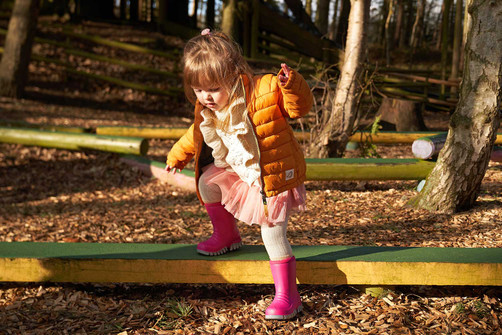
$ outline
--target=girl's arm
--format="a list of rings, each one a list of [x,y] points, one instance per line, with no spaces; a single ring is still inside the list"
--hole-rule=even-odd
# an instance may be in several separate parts
[[[281,64],[281,69],[278,75],[279,85],[282,93],[283,111],[284,114],[291,118],[298,118],[303,116],[309,112],[313,103],[313,97],[310,88],[304,78],[297,72],[291,69],[285,64]]]
[[[166,166],[166,171],[176,173],[177,169],[182,170],[188,163],[192,159],[195,154],[195,147],[193,138],[194,128],[193,123],[188,130],[174,145],[170,151],[167,157]]]

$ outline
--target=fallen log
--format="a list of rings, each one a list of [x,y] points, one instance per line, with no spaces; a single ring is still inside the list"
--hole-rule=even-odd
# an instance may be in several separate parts
[[[14,128],[0,127],[0,142],[26,145],[47,147],[72,150],[83,150],[88,149],[125,154],[145,155],[148,150],[148,141],[142,138],[110,136],[102,136],[93,134],[77,133],[51,132],[52,131],[18,128]]]
[[[443,148],[447,138],[447,133],[442,133],[437,135],[433,136],[422,137],[414,141],[412,145],[412,152],[416,158],[421,159],[436,159],[441,149]],[[496,146],[492,149],[491,160],[498,162],[502,161],[502,147]]]

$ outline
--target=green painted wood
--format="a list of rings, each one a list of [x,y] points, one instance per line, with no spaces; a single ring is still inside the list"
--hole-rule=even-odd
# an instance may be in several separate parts
[[[126,243],[64,243],[42,242],[0,242],[0,258],[24,258],[47,259],[53,258],[72,259],[118,259],[139,260],[143,259],[154,260],[203,260],[216,262],[233,260],[238,261],[268,261],[268,256],[263,246],[259,245],[245,245],[239,250],[216,257],[203,256],[197,253],[195,244],[160,244]],[[293,246],[293,251],[298,261],[315,262],[355,261],[372,262],[394,262],[399,263],[408,262],[467,263],[502,263],[502,248],[450,248],[428,247],[397,247],[353,246],[317,245],[315,246]]]
[[[127,160],[137,162],[137,163],[148,167],[152,167],[163,170],[165,169],[166,164],[158,161],[151,160],[145,157],[134,155],[123,155],[122,157],[127,161]],[[181,171],[176,173],[176,175],[180,174],[188,177],[195,178],[195,171],[193,170],[188,169],[184,169]]]
[[[417,159],[375,159],[353,158],[349,159],[343,158],[332,158],[328,159],[306,159],[307,165],[307,180],[420,180],[425,179],[434,166],[435,162],[425,161]],[[144,169],[150,170],[151,167],[164,168],[166,164],[150,160],[147,158],[129,155],[123,157],[128,160],[136,163],[142,165]],[[185,169],[180,172],[189,177],[195,177],[194,170]],[[161,175],[157,177],[163,178]]]
[[[435,165],[435,162],[424,161],[416,159],[374,159],[354,158],[350,159],[342,158],[329,158],[327,159],[307,159],[307,173],[306,171],[307,180],[421,180],[426,178]]]
[[[145,139],[129,137],[106,136],[94,135],[96,134],[56,132],[34,129],[0,127],[0,142],[56,148],[62,149],[77,150],[91,149],[117,153],[143,155],[148,151],[148,143]]]

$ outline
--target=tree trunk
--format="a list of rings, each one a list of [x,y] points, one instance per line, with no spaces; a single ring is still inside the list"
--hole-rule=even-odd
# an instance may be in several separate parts
[[[406,24],[404,24],[404,31],[400,33],[399,43],[399,47],[402,48],[406,46],[404,45],[409,45],[410,41],[410,37],[413,26],[414,21],[413,20],[414,14],[413,5],[414,1],[412,0],[406,0]]]
[[[330,0],[318,0],[317,3],[317,9],[315,19],[315,23],[322,35],[326,35],[328,33],[329,13]]]
[[[132,21],[138,21],[139,19],[139,0],[130,0],[129,13],[129,19]]]
[[[463,0],[456,0],[455,24],[454,31],[453,53],[452,56],[452,65],[451,69],[450,80],[453,80],[459,77],[459,73],[461,55],[462,41],[463,30],[462,32],[463,25],[462,14],[463,4]],[[452,85],[451,90],[453,94],[457,92],[457,87]]]
[[[403,33],[404,13],[405,12],[404,7],[404,0],[397,0],[396,15],[396,21],[393,40],[393,45],[394,45],[398,46],[400,41],[400,37]]]
[[[349,0],[341,0],[340,9],[340,13],[338,22],[336,38],[335,37],[335,42],[340,45],[345,45],[346,36],[348,27],[348,21],[351,5],[351,1]]]
[[[444,9],[442,18],[441,29],[441,79],[446,81],[446,76],[448,64],[449,35],[449,20],[450,16],[449,15],[451,8],[452,0],[444,0]],[[441,95],[444,95],[445,91],[445,87],[443,84],[441,87]]]
[[[417,6],[417,10],[414,24],[412,30],[412,34],[410,41],[410,46],[414,49],[418,48],[419,47],[419,43],[423,29],[424,14],[426,2],[426,0],[420,0]]]
[[[361,91],[360,76],[362,69],[361,65],[363,60],[363,56],[366,49],[366,25],[368,21],[369,13],[369,4],[370,0],[351,0],[351,6],[346,46],[344,56],[344,62],[341,71],[340,77],[337,84],[336,94],[327,124],[322,125],[318,135],[310,147],[310,155],[313,157],[323,158],[328,157],[339,157],[343,155],[347,143],[353,131],[354,125],[357,115],[357,107]]]
[[[377,43],[381,45],[385,45],[385,27],[387,20],[388,15],[389,3],[392,0],[383,0],[382,3],[379,19],[380,19],[378,34]]]
[[[320,35],[319,29],[314,23],[310,15],[306,12],[301,1],[302,0],[285,0],[287,7],[286,9],[290,9],[294,16],[298,21],[302,22],[304,26],[308,28],[311,32],[317,35]],[[329,3],[328,6],[329,9]]]
[[[39,0],[16,0],[12,12],[8,27],[4,51],[0,65],[0,95],[9,97],[20,98],[24,92],[24,90],[28,77],[28,68],[31,56],[32,44],[37,23],[39,11]]]
[[[423,103],[408,100],[384,97],[377,113],[381,117],[380,120],[392,124],[396,131],[422,131],[426,130],[425,124],[422,115]]]
[[[391,41],[390,23],[394,12],[394,0],[389,0],[388,5],[387,18],[386,16],[384,31],[385,29],[385,38],[384,42],[385,46],[386,64],[387,67],[391,66],[390,65],[390,49],[392,48]]]
[[[214,28],[215,24],[215,0],[207,0],[206,9],[206,27],[213,28]]]
[[[120,19],[122,20],[126,20],[127,18],[127,1],[125,0],[120,0]]]
[[[191,20],[188,11],[188,0],[160,0],[158,4],[159,12],[159,17],[158,21],[163,22],[168,21],[180,24],[186,26],[190,26]]]
[[[79,9],[76,15],[81,18],[88,19],[114,19],[114,0],[81,0],[79,1],[75,1],[79,3],[78,8]]]
[[[229,36],[231,36],[234,40],[238,40],[237,19],[237,0],[225,0],[223,3],[222,19],[221,26],[222,31]]]
[[[493,147],[499,125],[502,90],[502,48],[493,45],[500,45],[500,31],[502,31],[502,1],[473,0],[468,10],[472,21],[468,35],[466,47],[466,58],[464,66],[462,83],[460,89],[460,99],[455,112],[451,117],[448,136],[444,147],[440,152],[436,166],[428,177],[421,193],[409,202],[413,206],[443,213],[451,213],[472,207],[478,196],[482,180],[485,174]]]
[[[336,37],[337,22],[338,10],[339,4],[339,0],[335,0],[334,9],[333,8],[332,20],[329,29],[329,39],[333,40],[334,41]]]
[[[305,10],[308,15],[312,18],[312,0],[306,0],[305,6]]]

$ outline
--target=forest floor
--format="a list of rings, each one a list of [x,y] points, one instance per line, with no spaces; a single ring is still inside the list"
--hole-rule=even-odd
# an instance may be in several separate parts
[[[367,294],[360,286],[299,285],[305,311],[290,321],[266,321],[263,312],[273,298],[273,285],[106,284],[0,283],[0,334],[347,334],[502,334],[502,287],[405,286],[392,288],[379,298]],[[193,194],[148,177],[120,160],[119,155],[94,151],[82,152],[0,143],[0,241],[160,243],[197,243],[205,239],[210,228],[208,216]],[[406,201],[416,194],[417,181],[323,182],[307,182],[308,210],[292,217],[287,231],[292,245],[355,245],[429,247],[502,247],[502,164],[491,162],[482,183],[479,199],[472,209],[452,215],[440,215],[405,207]],[[92,127],[99,125],[165,126],[188,126],[191,121],[191,107],[182,99],[151,95],[70,74],[57,65],[32,61],[26,95],[22,100],[0,98],[1,119],[60,125]],[[58,47],[36,44],[33,53],[72,62],[76,68],[119,77],[159,87],[180,86],[181,81],[132,71],[66,54]],[[79,28],[88,33],[172,51],[183,45],[182,40],[142,29],[87,22]],[[158,57],[141,55],[70,39],[73,47],[167,70],[175,70],[179,63]],[[377,146],[380,157],[412,158],[411,145]],[[174,141],[150,140],[148,157],[162,162]],[[431,129],[447,129],[448,113],[425,112],[425,123]],[[239,224],[244,244],[257,245],[262,243],[258,227]],[[69,40],[58,33],[61,28],[41,19],[41,36]],[[346,154],[355,157],[360,153],[352,150]]]

